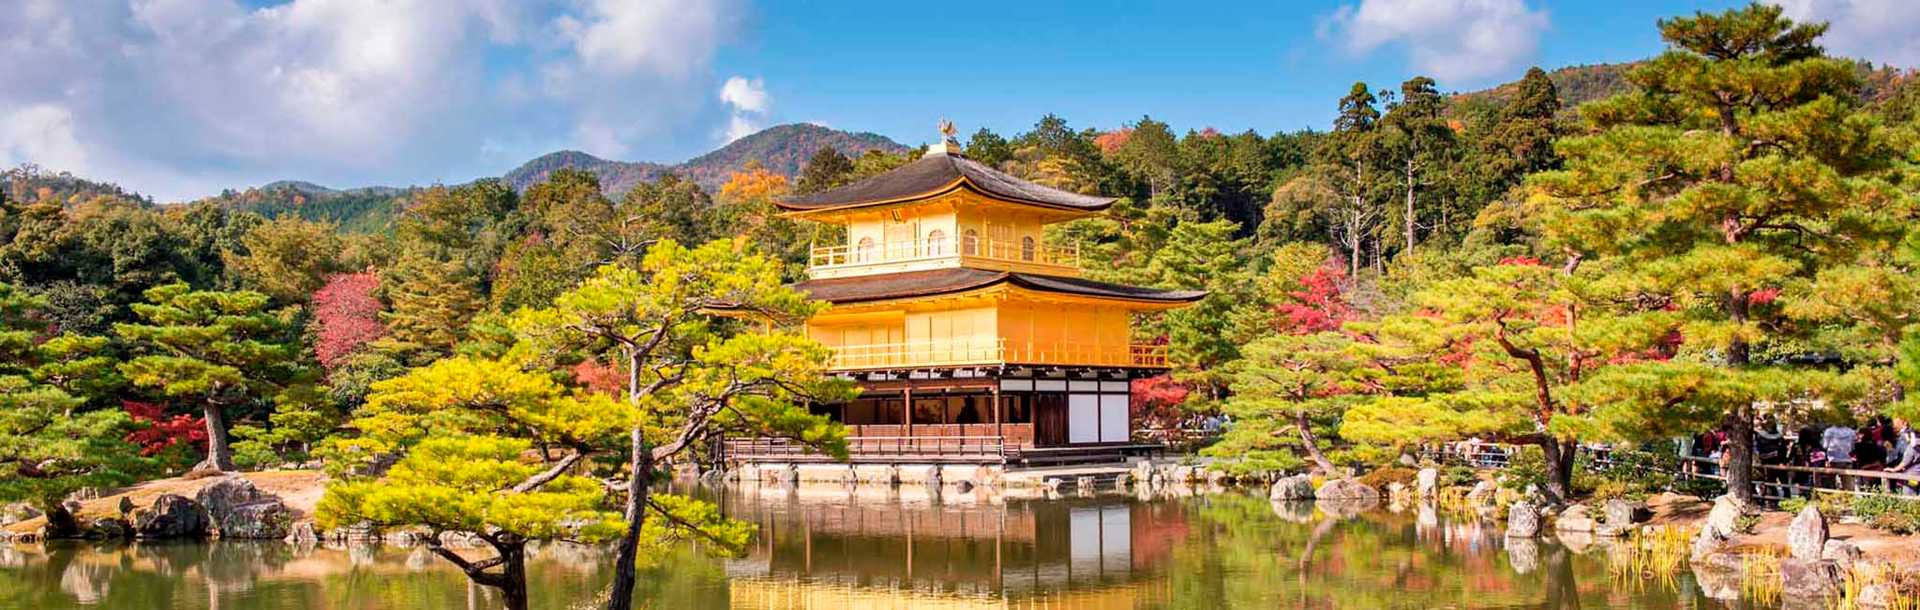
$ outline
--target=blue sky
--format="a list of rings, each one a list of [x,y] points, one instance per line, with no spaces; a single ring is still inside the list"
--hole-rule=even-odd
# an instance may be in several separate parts
[[[1415,74],[1433,75],[1446,90],[1469,90],[1517,78],[1527,67],[1627,61],[1659,52],[1656,18],[1731,5],[1727,2],[1492,0],[1319,0],[1311,2],[974,2],[964,3],[702,0],[0,0],[0,83],[0,164],[30,163],[111,181],[171,202],[285,178],[339,186],[457,182],[501,173],[536,155],[569,147],[620,160],[681,161],[764,126],[805,120],[921,144],[932,137],[937,118],[952,118],[966,133],[984,125],[1011,136],[1051,111],[1078,127],[1112,128],[1148,115],[1182,128],[1278,131],[1326,127],[1336,99],[1357,79],[1386,89]],[[1793,16],[1833,21],[1828,47],[1839,53],[1905,66],[1920,65],[1920,2],[1905,0],[1780,0]]]

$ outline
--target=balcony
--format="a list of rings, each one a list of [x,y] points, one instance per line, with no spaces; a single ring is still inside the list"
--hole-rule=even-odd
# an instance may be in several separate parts
[[[833,371],[900,368],[926,366],[954,366],[1008,364],[1122,367],[1137,368],[1167,368],[1167,345],[1016,342],[1001,338],[979,340],[963,339],[837,346],[830,367]]]
[[[935,238],[820,247],[810,250],[809,273],[815,279],[958,266],[1031,272],[1053,275],[1074,276],[1079,274],[1079,248],[1077,244],[1064,246],[1046,244],[1030,239],[1015,241],[968,238],[957,239]]]

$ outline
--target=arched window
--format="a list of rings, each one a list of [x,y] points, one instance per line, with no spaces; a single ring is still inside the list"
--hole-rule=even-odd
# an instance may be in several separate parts
[[[858,242],[855,255],[856,260],[862,262],[870,260],[873,256],[875,248],[875,243],[872,237],[862,237]]]
[[[930,256],[937,256],[946,254],[945,250],[947,237],[943,230],[935,229],[928,232],[926,236],[926,254]]]
[[[967,255],[977,255],[979,251],[979,235],[976,229],[967,229],[963,231],[963,236],[961,242],[961,253]]]
[[[1027,236],[1022,238],[1021,243],[1021,256],[1023,261],[1031,261],[1035,260],[1036,254],[1036,243],[1033,237]]]

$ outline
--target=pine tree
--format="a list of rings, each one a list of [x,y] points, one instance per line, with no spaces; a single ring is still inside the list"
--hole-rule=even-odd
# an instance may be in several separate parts
[[[817,311],[817,305],[782,283],[781,263],[751,252],[743,240],[717,240],[690,250],[669,239],[654,246],[637,267],[609,265],[544,309],[520,311],[510,324],[520,341],[513,352],[548,359],[570,354],[615,363],[624,374],[623,404],[639,413],[647,425],[629,430],[625,481],[627,530],[619,539],[615,578],[607,609],[622,610],[631,607],[642,534],[656,520],[678,523],[674,509],[704,513],[702,502],[654,493],[660,465],[698,450],[698,442],[722,431],[792,439],[829,455],[845,456],[844,429],[824,416],[809,414],[806,404],[844,402],[855,393],[850,381],[826,375],[830,351],[816,341],[787,331],[752,332],[755,322],[796,323]],[[721,310],[750,318],[746,323],[717,315]]]
[[[1630,73],[1640,92],[1582,106],[1581,112],[1592,134],[1560,141],[1566,169],[1536,175],[1532,185],[1543,195],[1549,240],[1576,263],[1591,256],[1610,262],[1610,279],[1634,287],[1646,315],[1683,314],[1685,345],[1676,358],[1619,374],[1614,399],[1631,406],[1613,414],[1624,427],[1666,424],[1639,434],[1673,434],[1689,423],[1687,414],[1712,413],[1728,436],[1728,487],[1737,500],[1752,501],[1753,425],[1757,404],[1788,404],[1812,392],[1812,375],[1787,375],[1797,346],[1775,297],[1838,261],[1851,259],[1859,246],[1886,239],[1860,219],[1892,204],[1895,191],[1878,177],[1895,157],[1873,120],[1856,108],[1857,79],[1851,63],[1824,57],[1816,41],[1826,26],[1793,23],[1775,6],[1753,6],[1662,21],[1658,25],[1671,49]]]
[[[526,559],[529,542],[562,539],[589,543],[618,537],[624,526],[619,514],[602,509],[606,493],[603,482],[575,473],[592,455],[618,444],[622,432],[638,424],[638,414],[628,405],[598,393],[569,391],[547,376],[503,361],[459,357],[442,360],[379,384],[352,425],[362,436],[335,442],[330,468],[345,472],[377,456],[399,454],[406,456],[377,479],[348,477],[330,484],[315,513],[322,527],[333,528],[365,523],[378,527],[425,527],[424,547],[461,569],[474,584],[500,589],[508,609],[527,609]],[[486,542],[495,556],[475,560],[446,546],[448,533],[465,533]],[[556,451],[531,451],[536,443]]]
[[[133,425],[125,412],[101,403],[120,383],[104,338],[66,335],[49,339],[44,336],[50,329],[40,318],[45,302],[0,282],[0,466],[0,501],[26,501],[51,514],[63,510],[58,503],[73,491],[85,487],[105,487],[130,483],[144,466],[135,446],[125,440]]]
[[[1378,168],[1381,152],[1376,126],[1380,114],[1375,107],[1377,99],[1364,83],[1355,83],[1339,104],[1340,114],[1335,120],[1333,132],[1324,138],[1315,152],[1315,172],[1336,197],[1324,210],[1335,239],[1349,255],[1349,275],[1358,275],[1366,246],[1384,212],[1377,199],[1384,178]]]
[[[1435,177],[1451,159],[1454,135],[1445,118],[1446,102],[1436,89],[1433,79],[1422,76],[1408,80],[1401,85],[1400,97],[1381,120],[1380,143],[1386,162],[1396,169],[1403,205],[1399,213],[1404,241],[1403,252],[1411,252],[1416,243],[1421,211],[1417,206],[1421,189],[1435,185]],[[1439,201],[1429,201],[1425,207],[1438,207]]]
[[[831,145],[824,145],[808,159],[794,188],[794,194],[810,194],[825,191],[845,184],[850,181],[854,171],[853,162]]]
[[[116,324],[115,329],[122,339],[138,348],[140,355],[118,367],[132,384],[167,398],[201,406],[207,430],[208,456],[199,467],[228,472],[235,469],[226,425],[227,411],[248,405],[266,403],[306,375],[298,360],[299,346],[289,333],[287,321],[267,309],[269,297],[257,292],[195,291],[182,283],[147,290],[148,302],[132,307],[145,324]]]

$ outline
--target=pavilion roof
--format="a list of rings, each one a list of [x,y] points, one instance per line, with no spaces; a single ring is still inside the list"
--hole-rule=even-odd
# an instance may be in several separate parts
[[[868,206],[905,201],[941,193],[963,181],[988,195],[1016,202],[1079,211],[1101,211],[1112,205],[1114,198],[1084,195],[1042,185],[1018,178],[956,153],[939,152],[928,154],[899,168],[846,185],[818,193],[794,196],[776,202],[779,207],[792,211],[801,211]]]

